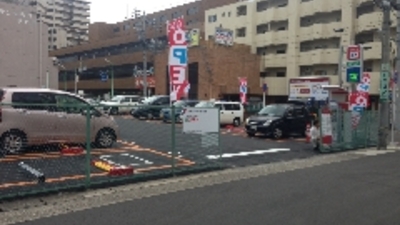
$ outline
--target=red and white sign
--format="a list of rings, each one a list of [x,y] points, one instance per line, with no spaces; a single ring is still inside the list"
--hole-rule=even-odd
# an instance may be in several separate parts
[[[190,86],[186,78],[186,74],[188,61],[188,52],[186,35],[183,18],[177,18],[171,21],[168,21],[167,26],[167,34],[170,48],[169,49],[169,65],[170,95],[171,102],[184,98],[187,94],[189,90]]]
[[[354,60],[360,60],[361,56],[361,46],[357,45],[352,45],[347,47],[347,60],[351,61]]]
[[[323,85],[329,85],[329,78],[323,77],[325,78],[294,78],[290,79],[289,84],[289,99],[306,99],[313,98],[318,101],[322,100],[326,100],[329,96],[329,91],[322,88]]]
[[[136,77],[135,80],[136,88],[140,89],[143,88],[144,84],[144,80],[143,77]],[[147,79],[147,87],[151,88],[155,88],[155,78],[152,76],[148,76],[146,77]]]
[[[240,77],[239,80],[239,92],[242,105],[243,104],[247,103],[247,78],[245,77]]]
[[[328,145],[332,144],[333,139],[332,130],[332,126],[331,113],[328,107],[322,109],[321,118],[321,124],[322,138],[322,142],[324,145]]]
[[[352,113],[352,128],[356,128],[361,118],[361,111],[368,107],[370,103],[369,102],[369,93],[371,81],[371,76],[369,73],[365,72],[362,77],[361,82],[357,85],[357,89],[356,91],[349,94],[349,109]]]

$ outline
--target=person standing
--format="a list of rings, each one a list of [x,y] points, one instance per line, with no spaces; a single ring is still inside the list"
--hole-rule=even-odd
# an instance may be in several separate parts
[[[310,130],[311,142],[313,145],[313,150],[318,151],[320,150],[320,128],[318,120],[314,121],[313,125]]]

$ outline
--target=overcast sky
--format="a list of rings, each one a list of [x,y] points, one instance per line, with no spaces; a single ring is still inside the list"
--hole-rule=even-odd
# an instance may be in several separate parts
[[[195,0],[89,0],[91,3],[91,23],[96,22],[101,22],[114,23],[119,22],[124,20],[127,15],[130,17],[132,11],[135,7],[138,9],[146,11],[146,13],[150,13],[164,9],[169,8],[173,6],[181,5],[188,2],[192,2]]]

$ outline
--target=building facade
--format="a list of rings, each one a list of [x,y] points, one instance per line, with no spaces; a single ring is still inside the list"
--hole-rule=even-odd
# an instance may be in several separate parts
[[[382,11],[369,0],[257,0],[239,2],[211,9],[206,11],[205,39],[215,39],[216,28],[222,28],[233,32],[233,38],[235,43],[250,45],[252,53],[256,53],[262,57],[260,69],[260,85],[265,82],[269,87],[268,96],[287,96],[289,92],[288,87],[288,79],[301,76],[328,76],[332,84],[338,84],[339,72],[345,81],[345,70],[338,67],[341,46],[347,46],[353,44],[364,44],[364,71],[370,72],[372,76],[371,87],[371,95],[377,95],[378,91],[380,71],[381,45],[379,32],[382,22]],[[394,41],[396,23],[395,12],[392,12],[392,36]],[[392,43],[392,61],[395,55],[395,43]],[[346,52],[343,52],[343,58],[346,59]]]
[[[143,25],[143,17],[139,18],[134,18],[115,24],[97,23],[89,25],[89,42],[76,46],[58,49],[51,52],[52,56],[57,57],[63,68],[59,75],[60,88],[73,92],[75,88],[94,95],[102,95],[106,93],[111,93],[111,80],[114,80],[114,88],[115,94],[132,93],[142,93],[142,88],[140,82],[142,78],[141,74],[145,73],[151,75],[148,79],[151,94],[160,92],[156,90],[159,75],[166,78],[165,69],[158,69],[154,62],[157,56],[163,54],[166,50],[168,44],[166,34],[166,21],[177,17],[184,16],[186,22],[186,26],[188,30],[198,29],[198,33],[200,38],[204,36],[204,26],[205,10],[235,2],[238,0],[203,0],[186,4],[147,15],[145,16],[146,24],[146,28],[144,32],[140,29]],[[144,52],[146,52],[147,70],[143,70]],[[78,70],[79,80],[75,79]]]
[[[88,34],[90,19],[90,6],[89,1],[85,0],[37,0],[37,13],[41,18],[43,23],[47,25],[48,28],[49,40],[48,50],[53,50],[75,45],[88,41]]]
[[[0,50],[0,83],[2,87],[46,87],[58,89],[58,69],[54,66],[51,58],[49,57],[47,49],[48,43],[48,34],[46,25],[41,26],[37,21],[35,8],[31,6],[0,1]]]

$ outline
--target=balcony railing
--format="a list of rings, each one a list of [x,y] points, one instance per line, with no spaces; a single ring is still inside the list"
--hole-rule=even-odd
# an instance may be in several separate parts
[[[320,13],[337,11],[342,9],[342,6],[341,1],[318,1],[312,0],[314,1],[304,2],[300,4],[300,17],[308,16],[313,15],[316,13]]]
[[[342,26],[341,22],[331,22],[333,23],[323,24],[315,24],[311,26],[307,27],[301,27],[300,32],[300,40],[303,41],[318,39],[324,39],[336,37],[340,37],[341,35],[342,34],[334,31],[337,30],[341,28]]]
[[[287,44],[288,40],[288,31],[286,30],[282,31],[273,31],[267,32],[263,34],[257,34],[255,39],[257,47],[267,46],[272,45]]]
[[[287,55],[285,54],[271,54],[269,55],[265,55],[262,59],[262,64],[264,68],[275,67],[287,67]]]
[[[339,49],[316,49],[306,52],[301,52],[300,54],[299,61],[299,65],[307,65],[324,64],[328,64],[337,63],[339,58]]]
[[[356,30],[355,28],[356,33],[359,33],[373,30],[377,30],[381,29],[382,23],[381,21],[382,17],[382,12],[376,11],[378,12],[374,12],[362,15],[357,19]]]
[[[278,8],[274,7],[261,12],[257,12],[256,17],[256,21],[258,21],[260,23],[267,23],[273,21],[280,21],[287,20],[289,16],[288,13],[288,7],[282,7]]]

